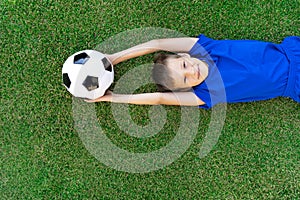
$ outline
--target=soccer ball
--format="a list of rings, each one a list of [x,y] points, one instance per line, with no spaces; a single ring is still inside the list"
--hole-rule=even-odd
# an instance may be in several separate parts
[[[106,58],[104,54],[94,50],[85,50],[76,53],[71,56],[67,59],[63,65],[62,71],[63,83],[67,89],[73,96],[88,99],[95,99],[104,95],[109,86],[112,84],[114,77],[114,72],[112,63]]]

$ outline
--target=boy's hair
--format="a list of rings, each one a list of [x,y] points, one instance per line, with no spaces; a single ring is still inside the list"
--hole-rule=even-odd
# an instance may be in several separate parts
[[[186,91],[190,89],[184,88],[176,88],[174,84],[175,84],[175,82],[173,78],[172,78],[170,74],[171,74],[170,70],[167,66],[167,59],[172,58],[179,58],[182,56],[175,54],[171,54],[159,53],[154,56],[154,62],[152,70],[152,77],[155,83],[156,83],[157,89],[160,92],[179,91]]]
[[[170,75],[171,72],[170,71],[167,67],[167,59],[170,58],[177,58],[181,57],[175,54],[169,54],[159,53],[154,56],[154,62],[152,72],[152,77],[155,83],[156,83],[157,89],[159,92],[163,92],[172,91],[170,90],[174,89],[174,81],[172,77]]]

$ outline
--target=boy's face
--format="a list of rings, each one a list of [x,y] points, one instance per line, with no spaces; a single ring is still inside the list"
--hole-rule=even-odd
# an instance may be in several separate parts
[[[182,57],[178,58],[168,58],[167,62],[167,66],[171,72],[170,76],[172,77],[175,82],[175,87],[179,89],[180,88],[189,88],[198,85],[204,81],[208,74],[208,68],[206,63],[195,58],[190,57],[188,54],[184,54]]]

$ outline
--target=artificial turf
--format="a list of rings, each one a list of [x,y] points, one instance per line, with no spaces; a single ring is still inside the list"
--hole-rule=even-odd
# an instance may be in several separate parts
[[[233,104],[227,105],[226,120],[217,144],[213,148],[206,157],[199,159],[199,152],[210,122],[212,111],[197,109],[200,118],[197,133],[191,145],[182,156],[169,165],[158,170],[145,173],[133,173],[116,170],[99,161],[87,150],[77,129],[72,107],[74,100],[62,85],[61,68],[66,58],[75,52],[84,49],[91,49],[122,32],[149,27],[159,27],[175,31],[188,36],[196,36],[201,33],[215,39],[254,39],[280,43],[285,36],[300,35],[300,5],[298,0],[196,1],[160,1],[154,0],[140,1],[136,0],[86,1],[64,1],[0,0],[0,7],[0,80],[1,105],[0,110],[0,140],[1,144],[0,159],[0,199],[7,199],[198,199],[300,199],[300,147],[300,105],[289,99],[281,98],[260,102]],[[115,145],[130,152],[146,153],[160,149],[169,143],[176,135],[180,121],[180,108],[171,106],[165,108],[167,118],[163,131],[151,137],[141,138],[132,137],[120,129],[114,119],[111,108],[117,105],[106,103],[100,103],[95,105],[96,114],[106,135]],[[141,126],[147,126],[151,121],[150,106],[128,106],[133,122]],[[130,70],[141,64],[151,62],[152,54],[119,64],[116,68],[115,83]],[[153,86],[139,88],[137,92],[153,91]]]

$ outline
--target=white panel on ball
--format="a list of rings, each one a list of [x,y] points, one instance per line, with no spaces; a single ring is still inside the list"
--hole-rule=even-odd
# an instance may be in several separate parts
[[[71,94],[76,97],[91,99],[95,99],[100,97],[104,95],[106,91],[113,82],[114,76],[114,72],[112,63],[106,58],[104,54],[94,50],[83,50],[72,55],[66,60],[63,66],[62,71],[63,81],[64,85]]]

